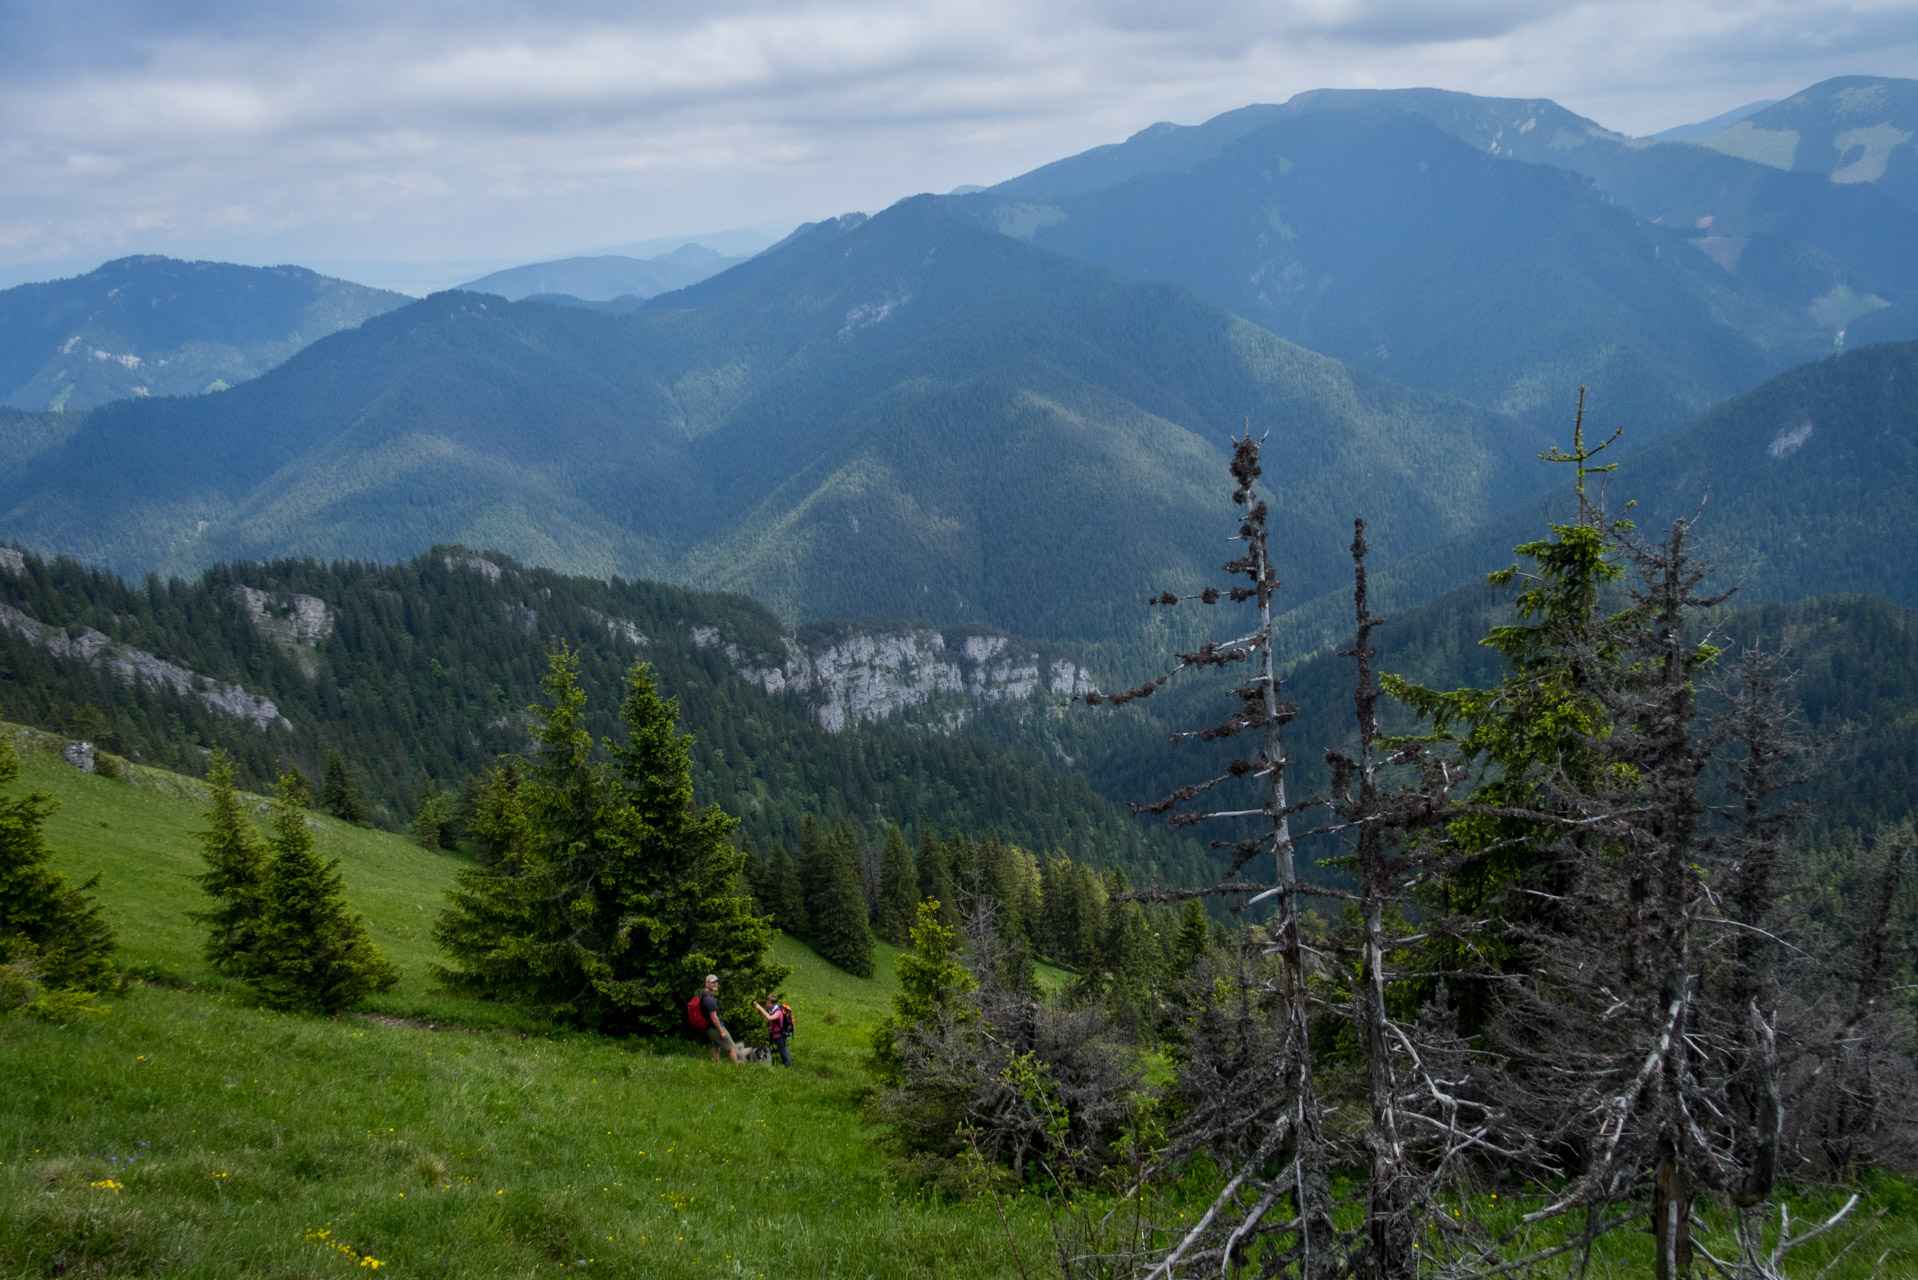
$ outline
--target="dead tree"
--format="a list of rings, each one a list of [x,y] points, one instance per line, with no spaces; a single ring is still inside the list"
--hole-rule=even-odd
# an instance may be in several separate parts
[[[1274,648],[1273,600],[1280,584],[1267,542],[1269,509],[1258,489],[1261,443],[1248,432],[1234,442],[1230,469],[1235,485],[1231,499],[1243,512],[1236,537],[1244,551],[1222,567],[1241,584],[1184,597],[1165,592],[1154,604],[1252,602],[1257,612],[1255,629],[1232,640],[1208,642],[1180,659],[1168,674],[1119,695],[1086,694],[1086,702],[1120,704],[1152,693],[1178,672],[1254,662],[1254,673],[1235,691],[1239,707],[1218,724],[1174,735],[1174,741],[1212,742],[1250,735],[1257,747],[1231,762],[1222,775],[1177,790],[1138,811],[1167,814],[1175,826],[1220,819],[1250,826],[1250,834],[1213,843],[1231,851],[1227,879],[1206,889],[1170,895],[1149,891],[1144,897],[1232,894],[1247,904],[1276,899],[1264,949],[1278,961],[1268,979],[1276,1033],[1254,1073],[1263,1086],[1250,1114],[1207,1116],[1200,1126],[1258,1127],[1259,1142],[1227,1167],[1227,1182],[1213,1203],[1146,1273],[1154,1278],[1229,1268],[1235,1261],[1256,1257],[1262,1275],[1294,1275],[1304,1280],[1332,1280],[1345,1270],[1345,1256],[1332,1220],[1331,1155],[1325,1137],[1311,1038],[1311,977],[1300,927],[1310,886],[1300,877],[1291,819],[1301,807],[1288,800],[1283,729],[1297,709],[1284,699]],[[1224,784],[1242,779],[1254,786],[1254,804],[1239,808],[1182,808]],[[1150,1172],[1199,1148],[1227,1149],[1207,1129],[1189,1126]],[[1274,874],[1271,885],[1250,884],[1238,877],[1250,863],[1269,856]]]

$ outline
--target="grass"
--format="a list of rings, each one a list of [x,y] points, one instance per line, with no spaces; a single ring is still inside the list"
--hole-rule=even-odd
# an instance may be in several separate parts
[[[318,843],[340,862],[349,898],[404,977],[364,1015],[325,1019],[267,1013],[204,967],[187,911],[194,908],[199,791],[191,781],[141,770],[135,786],[80,774],[49,753],[24,751],[21,783],[62,800],[48,826],[58,868],[75,877],[103,873],[99,892],[129,965],[148,978],[111,999],[107,1016],[68,1028],[14,1018],[0,1027],[0,1275],[331,1276],[363,1271],[362,1257],[400,1274],[532,1277],[562,1268],[644,1276],[976,1276],[1012,1272],[1004,1231],[989,1205],[934,1201],[896,1188],[862,1118],[866,1037],[895,990],[892,949],[880,945],[878,976],[855,979],[788,938],[775,945],[799,1021],[794,1070],[714,1065],[690,1042],[623,1042],[553,1031],[486,1004],[430,992],[430,918],[460,859],[326,819]],[[1022,1235],[1037,1230],[1035,1217],[1018,1212]]]
[[[0,1276],[332,1277],[388,1269],[397,1275],[513,1277],[575,1272],[648,1277],[990,1277],[1023,1270],[992,1203],[937,1199],[894,1182],[862,1116],[867,1081],[861,1063],[871,1026],[890,1009],[896,952],[880,944],[875,978],[853,978],[789,938],[775,943],[799,1021],[794,1070],[715,1065],[691,1042],[634,1042],[563,1033],[488,1004],[432,992],[430,920],[460,858],[322,818],[321,849],[340,858],[350,900],[404,976],[364,1014],[330,1019],[271,1014],[205,968],[187,912],[197,906],[198,783],[142,769],[135,785],[80,774],[43,749],[23,751],[23,784],[62,800],[48,827],[61,871],[103,875],[99,893],[138,982],[110,1000],[109,1014],[76,1027],[0,1018]],[[1918,1204],[1901,1179],[1883,1179],[1868,1198],[1888,1215],[1831,1277],[1864,1276],[1882,1250],[1891,1275],[1918,1267]],[[1040,1207],[1017,1197],[1007,1205],[1011,1231],[1033,1275],[1049,1274]],[[1650,1256],[1641,1237],[1608,1240],[1592,1276],[1644,1275]],[[1180,1187],[1166,1221],[1208,1197],[1201,1176]],[[1847,1238],[1837,1232],[1802,1271],[1809,1276]]]

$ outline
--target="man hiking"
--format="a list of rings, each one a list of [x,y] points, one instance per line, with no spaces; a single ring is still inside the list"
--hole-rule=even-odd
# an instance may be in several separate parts
[[[737,1062],[739,1057],[738,1048],[724,1024],[719,1009],[717,995],[719,980],[716,974],[709,974],[705,977],[703,990],[687,1003],[689,1021],[695,1029],[704,1030],[711,1047],[711,1060],[718,1062],[723,1051],[728,1062]]]
[[[767,1021],[771,1047],[786,1067],[792,1066],[788,1044],[794,1029],[794,1020],[791,1010],[783,1004],[777,994],[767,996],[767,1004],[763,1006],[755,1002],[754,1007]]]

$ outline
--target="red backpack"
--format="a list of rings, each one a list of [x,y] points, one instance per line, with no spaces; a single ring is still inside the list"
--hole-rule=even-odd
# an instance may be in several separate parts
[[[702,1008],[704,990],[694,995],[688,1002],[686,1007],[688,1022],[696,1030],[708,1030],[708,1022]]]

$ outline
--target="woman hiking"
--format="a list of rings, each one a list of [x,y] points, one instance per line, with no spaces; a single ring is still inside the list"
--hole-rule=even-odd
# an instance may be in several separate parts
[[[767,996],[767,1004],[763,1006],[755,1002],[754,1007],[767,1022],[771,1046],[784,1066],[792,1067],[788,1043],[794,1029],[794,1020],[791,1010],[781,1002],[779,995],[775,993]]]

